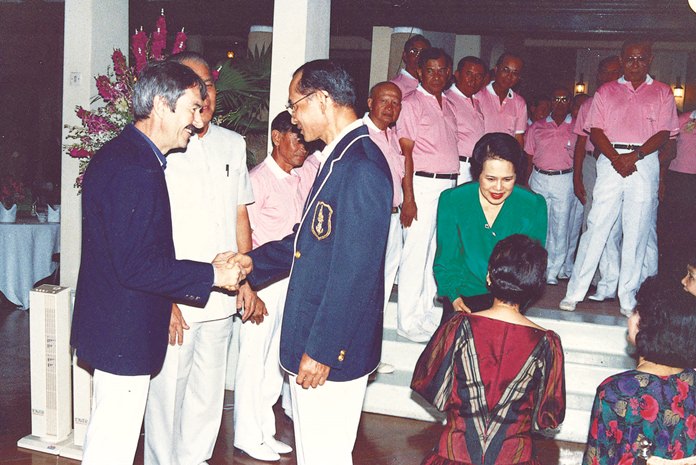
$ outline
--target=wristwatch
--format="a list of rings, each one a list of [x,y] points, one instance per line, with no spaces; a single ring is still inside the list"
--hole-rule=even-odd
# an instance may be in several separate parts
[[[636,150],[638,160],[640,160],[644,159],[646,155],[648,155],[649,154],[645,153],[640,149]]]

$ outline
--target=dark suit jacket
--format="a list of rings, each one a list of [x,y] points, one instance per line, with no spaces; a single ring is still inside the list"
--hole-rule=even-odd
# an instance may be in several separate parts
[[[286,370],[297,374],[302,355],[306,353],[315,360],[331,367],[328,380],[341,381],[356,379],[374,370],[380,360],[383,320],[384,259],[392,205],[392,182],[389,169],[381,150],[370,140],[366,126],[360,126],[343,137],[329,156],[314,184],[307,201],[303,215],[293,234],[282,240],[265,244],[250,253],[254,262],[254,271],[248,276],[253,287],[261,287],[290,273],[290,278],[281,334],[281,363]]]
[[[82,192],[82,251],[73,316],[71,342],[79,359],[102,371],[120,375],[135,375],[154,374],[161,368],[167,344],[172,300],[203,306],[207,302],[214,278],[214,271],[210,264],[175,259],[172,235],[170,206],[163,170],[146,137],[130,124],[122,133],[95,154],[85,174]]]

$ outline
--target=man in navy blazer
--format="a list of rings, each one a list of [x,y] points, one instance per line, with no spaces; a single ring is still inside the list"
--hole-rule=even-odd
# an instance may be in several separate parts
[[[369,373],[377,367],[380,359],[383,319],[384,257],[391,213],[392,179],[386,160],[355,113],[355,89],[353,80],[344,69],[328,60],[318,60],[305,64],[296,71],[290,85],[288,109],[307,142],[320,139],[328,145],[318,157],[322,165],[309,195],[302,217],[293,234],[280,241],[268,243],[250,252],[255,270],[248,278],[253,287],[261,287],[290,274],[289,286],[282,325],[280,354],[282,367],[290,373],[297,458],[299,465],[352,464],[352,453]]]
[[[166,350],[172,301],[204,306],[214,286],[223,286],[232,291],[250,268],[249,263],[241,263],[242,269],[226,262],[234,253],[218,254],[211,264],[175,259],[169,202],[163,168],[167,167],[164,155],[172,149],[185,147],[194,131],[202,126],[200,110],[207,91],[205,85],[191,69],[178,63],[162,63],[145,68],[135,85],[133,101],[135,122],[95,154],[85,174],[82,193],[83,209],[82,253],[75,300],[71,340],[79,361],[94,369],[92,411],[85,439],[83,465],[132,464],[144,412],[150,376],[160,369]]]

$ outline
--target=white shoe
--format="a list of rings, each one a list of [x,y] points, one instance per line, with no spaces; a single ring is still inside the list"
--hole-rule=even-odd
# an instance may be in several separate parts
[[[575,311],[577,303],[578,302],[568,299],[564,299],[560,301],[559,307],[561,310],[568,311],[570,312]]]
[[[547,283],[549,285],[558,285],[558,279],[554,278],[547,278],[546,284]]]
[[[421,332],[410,334],[401,331],[397,329],[397,333],[398,335],[407,339],[411,341],[421,343],[428,342],[432,336],[424,332]]]
[[[635,309],[629,309],[621,307],[620,309],[620,313],[625,316],[628,317],[629,317],[633,314],[634,310]]]
[[[247,447],[241,447],[237,445],[233,446],[235,447],[248,455],[253,458],[260,461],[280,461],[280,455],[271,448],[271,447],[264,443],[256,445]]]
[[[596,293],[586,297],[590,300],[597,302],[602,302],[606,300],[612,301],[616,298],[612,296],[607,296],[603,294],[597,293]]]
[[[378,372],[376,373],[385,374],[390,374],[394,372],[396,368],[392,365],[388,363],[380,362],[376,370]]]
[[[281,441],[276,439],[273,436],[268,438],[264,439],[264,444],[268,446],[271,449],[278,454],[287,454],[293,451],[291,446]]]

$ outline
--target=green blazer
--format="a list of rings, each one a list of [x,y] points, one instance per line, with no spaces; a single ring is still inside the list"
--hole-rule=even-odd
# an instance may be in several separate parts
[[[453,301],[460,296],[469,297],[488,293],[486,278],[489,258],[497,242],[513,234],[524,234],[545,244],[547,232],[547,212],[546,203],[543,197],[519,186],[515,186],[512,193],[506,200],[492,226],[488,227],[479,199],[479,182],[472,182],[444,191],[440,196],[437,215],[437,248],[433,268],[438,287],[438,294]]]

